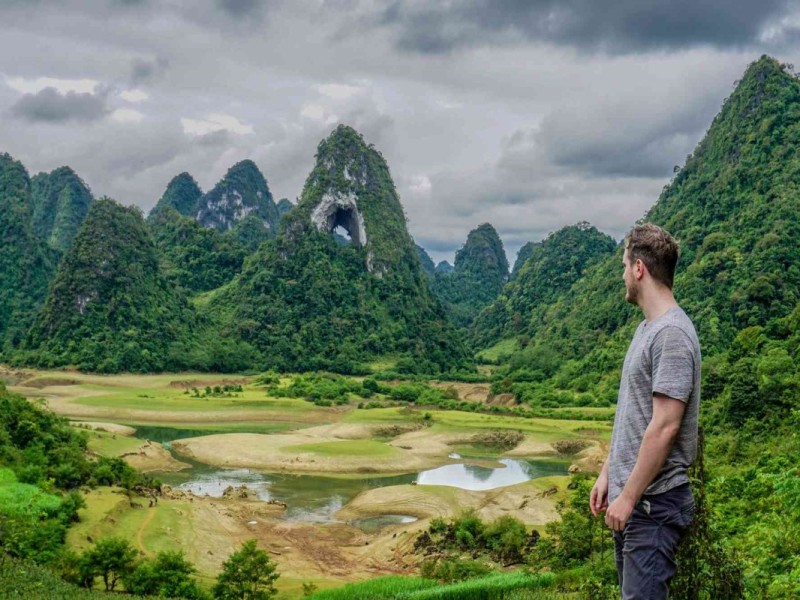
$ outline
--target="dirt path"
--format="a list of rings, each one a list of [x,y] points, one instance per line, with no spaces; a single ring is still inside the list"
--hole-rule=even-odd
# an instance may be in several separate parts
[[[151,523],[157,511],[151,507],[149,509],[136,534],[136,545],[148,558],[152,556],[152,553],[146,547],[143,540],[143,535],[144,531]]]

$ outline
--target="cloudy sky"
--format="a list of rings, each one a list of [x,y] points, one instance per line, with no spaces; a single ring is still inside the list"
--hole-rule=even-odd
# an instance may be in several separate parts
[[[296,198],[312,165],[317,144],[340,122],[355,127],[385,155],[407,214],[412,235],[436,260],[451,259],[471,229],[486,221],[497,227],[512,262],[519,245],[584,219],[617,238],[654,203],[673,170],[695,146],[748,64],[764,53],[800,65],[800,6],[786,0],[460,0],[443,1],[271,0],[0,0],[0,149],[22,161],[32,174],[67,164],[73,167],[97,195],[106,195],[149,211],[174,175],[188,170],[206,191],[238,160],[252,158],[265,174],[275,198]]]

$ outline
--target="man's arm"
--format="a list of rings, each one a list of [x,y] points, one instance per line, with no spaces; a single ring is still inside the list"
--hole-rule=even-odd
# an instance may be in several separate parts
[[[608,458],[607,458],[595,483],[591,491],[590,498],[590,509],[594,517],[597,517],[599,513],[604,511],[608,506]]]
[[[653,396],[653,416],[645,431],[634,468],[620,495],[608,508],[605,519],[608,526],[615,531],[622,531],[630,517],[634,507],[647,487],[655,478],[665,462],[679,431],[685,409],[685,402],[655,392]]]

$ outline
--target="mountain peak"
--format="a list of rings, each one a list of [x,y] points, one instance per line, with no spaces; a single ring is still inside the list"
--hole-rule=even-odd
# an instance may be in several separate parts
[[[62,253],[68,249],[87,214],[92,200],[91,190],[70,166],[62,166],[49,173],[39,173],[31,179],[32,225],[36,234],[46,241],[50,247]]]
[[[168,208],[172,208],[180,214],[184,216],[192,216],[195,212],[198,200],[202,196],[202,192],[199,186],[193,177],[187,172],[182,172],[170,181],[164,193],[148,216],[148,221],[152,221],[156,216]]]
[[[196,218],[202,225],[224,231],[232,229],[247,217],[253,215],[262,223],[266,233],[273,232],[279,221],[279,214],[265,177],[252,160],[246,159],[233,165],[227,172],[224,178],[210,191],[197,201]]]
[[[309,221],[320,231],[331,233],[338,227],[345,228],[354,244],[367,249],[366,269],[380,275],[399,263],[404,257],[416,262],[416,250],[406,227],[406,219],[387,165],[382,155],[364,140],[360,134],[350,127],[341,124],[317,146],[316,164],[306,181],[302,195],[287,227],[289,232],[302,228],[302,224]]]

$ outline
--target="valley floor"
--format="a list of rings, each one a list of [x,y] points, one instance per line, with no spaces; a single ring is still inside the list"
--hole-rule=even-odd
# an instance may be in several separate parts
[[[359,409],[354,405],[321,408],[303,399],[270,397],[251,377],[182,374],[101,376],[59,371],[3,371],[10,389],[35,401],[42,398],[48,407],[88,430],[90,449],[100,455],[122,457],[136,468],[159,475],[201,463],[222,468],[246,468],[285,476],[314,474],[353,479],[415,472],[455,463],[500,467],[499,458],[560,459],[592,471],[605,454],[610,427],[605,422],[536,419],[428,409],[425,425],[421,424],[421,411],[407,407]],[[68,544],[78,550],[107,535],[121,535],[131,540],[145,556],[166,549],[181,549],[198,568],[202,580],[210,583],[226,557],[248,539],[256,538],[279,564],[281,598],[300,597],[302,583],[311,582],[322,588],[389,574],[414,573],[417,560],[411,549],[415,538],[436,516],[451,517],[471,507],[486,521],[510,514],[537,530],[556,517],[555,504],[568,493],[566,473],[482,491],[441,485],[400,484],[366,489],[342,505],[330,523],[287,518],[287,507],[231,492],[224,497],[199,496],[177,488],[168,489],[155,503],[140,497],[129,498],[120,490],[99,489],[86,493],[87,508],[81,511],[81,522],[71,529]],[[354,526],[359,519],[399,514],[417,518],[415,522],[387,525],[373,532]],[[486,432],[520,432],[513,448],[489,448],[478,442]],[[241,384],[242,391],[219,397],[195,397],[194,388]],[[149,432],[171,432],[170,448],[145,438]],[[480,386],[459,384],[459,394],[479,394]],[[565,444],[582,452],[560,456]]]

